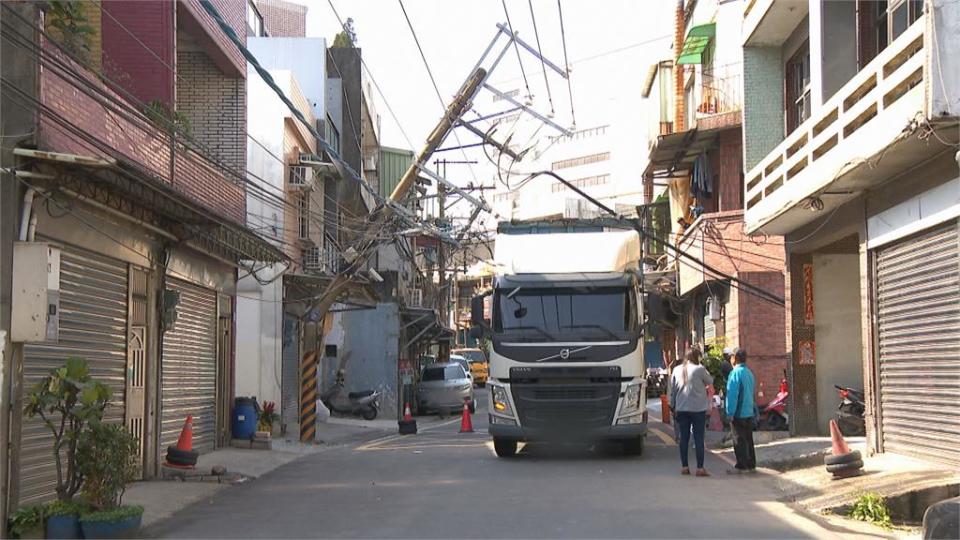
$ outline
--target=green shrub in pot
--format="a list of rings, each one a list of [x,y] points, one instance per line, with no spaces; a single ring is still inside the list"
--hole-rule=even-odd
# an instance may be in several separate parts
[[[111,395],[110,388],[91,377],[87,362],[80,358],[70,357],[63,366],[56,368],[33,386],[26,397],[23,412],[28,418],[39,417],[53,436],[52,454],[56,468],[57,481],[55,490],[59,501],[70,501],[81,489],[84,479],[78,468],[77,449],[81,436],[88,426],[99,424]]]
[[[132,536],[139,530],[143,508],[138,506],[120,506],[126,486],[137,477],[139,452],[137,439],[122,425],[95,424],[82,435],[77,454],[80,472],[84,478],[82,497],[90,506],[90,511],[81,516],[80,523],[85,538],[124,538]]]
[[[27,506],[16,511],[9,519],[9,531],[14,537],[21,538],[44,538],[44,514],[43,507],[39,506]]]

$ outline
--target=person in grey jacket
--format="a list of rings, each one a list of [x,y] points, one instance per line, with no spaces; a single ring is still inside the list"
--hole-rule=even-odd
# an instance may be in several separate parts
[[[710,405],[706,386],[713,384],[713,378],[701,362],[701,351],[692,348],[685,356],[683,363],[674,368],[671,377],[669,398],[671,409],[675,411],[676,424],[679,434],[679,447],[682,467],[681,474],[690,475],[688,453],[690,437],[692,430],[695,445],[697,464],[696,476],[711,476],[704,467],[705,453],[705,432],[706,414]]]

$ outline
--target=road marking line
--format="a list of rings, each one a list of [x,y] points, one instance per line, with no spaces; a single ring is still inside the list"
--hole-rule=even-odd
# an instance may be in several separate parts
[[[382,445],[389,443],[389,442],[403,438],[412,437],[408,435],[393,434],[370,442],[356,448],[358,451],[378,450],[383,449]],[[427,426],[419,430],[419,433],[427,433],[438,428],[454,424],[460,420],[457,418],[453,418],[446,421]]]
[[[674,439],[668,435],[664,433],[658,429],[650,427],[649,431],[651,432],[658,438],[667,445],[671,445],[675,443]]]

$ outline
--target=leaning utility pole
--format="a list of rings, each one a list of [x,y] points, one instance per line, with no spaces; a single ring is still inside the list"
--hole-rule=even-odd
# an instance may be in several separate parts
[[[378,244],[376,237],[382,231],[396,211],[394,205],[401,206],[404,198],[415,182],[421,168],[428,163],[430,158],[472,103],[474,97],[486,79],[487,71],[478,67],[460,89],[414,161],[407,170],[383,207],[368,220],[353,255],[346,259],[348,267],[340,270],[321,295],[314,300],[306,311],[315,311],[320,320],[325,320],[331,307],[349,288],[354,273],[360,270]],[[317,366],[301,364],[300,437],[302,442],[312,442],[316,418],[316,404]],[[318,362],[319,354],[314,354],[310,364]]]

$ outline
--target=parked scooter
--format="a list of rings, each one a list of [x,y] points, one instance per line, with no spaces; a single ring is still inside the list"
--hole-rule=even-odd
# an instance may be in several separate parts
[[[863,436],[865,433],[865,422],[864,418],[865,408],[865,402],[864,391],[835,385],[841,399],[837,413],[837,420],[838,426],[842,434],[846,436]]]
[[[760,417],[759,430],[770,431],[783,431],[788,429],[789,423],[789,416],[786,411],[789,394],[789,388],[785,377],[780,383],[779,391],[775,398],[765,405],[760,412]]]
[[[373,420],[377,417],[379,410],[379,401],[380,393],[375,390],[368,390],[357,392],[347,392],[345,388],[345,373],[339,369],[334,386],[321,396],[321,400],[330,411],[345,414],[359,414],[366,420]]]

